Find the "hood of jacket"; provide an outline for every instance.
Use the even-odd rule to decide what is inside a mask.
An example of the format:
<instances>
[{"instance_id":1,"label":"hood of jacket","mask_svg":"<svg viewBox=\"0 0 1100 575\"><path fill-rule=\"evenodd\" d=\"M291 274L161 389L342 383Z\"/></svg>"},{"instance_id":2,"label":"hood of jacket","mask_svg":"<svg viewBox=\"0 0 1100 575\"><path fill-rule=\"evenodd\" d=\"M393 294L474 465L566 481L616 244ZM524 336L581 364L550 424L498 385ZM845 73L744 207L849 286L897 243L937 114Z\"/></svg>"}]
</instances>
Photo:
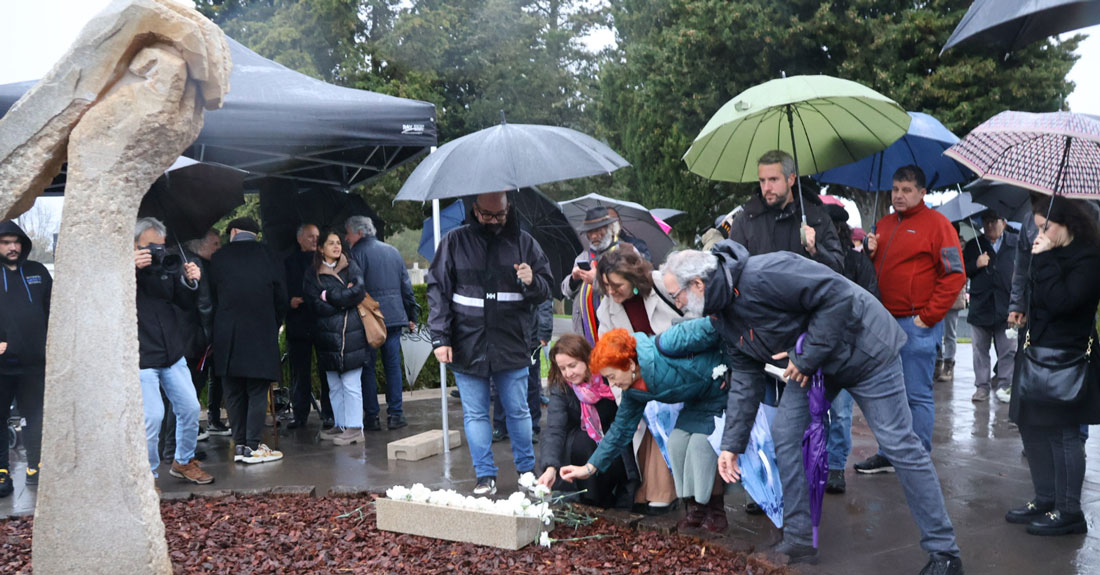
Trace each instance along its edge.
<instances>
[{"instance_id":1,"label":"hood of jacket","mask_svg":"<svg viewBox=\"0 0 1100 575\"><path fill-rule=\"evenodd\" d=\"M5 220L0 223L0 236L10 235L14 235L18 237L22 246L22 250L20 256L19 263L25 262L29 256L33 246L31 239L20 227L14 220Z\"/></svg>"},{"instance_id":2,"label":"hood of jacket","mask_svg":"<svg viewBox=\"0 0 1100 575\"><path fill-rule=\"evenodd\" d=\"M342 252L335 266L331 268L322 262L317 271L318 275L330 275L338 277L340 272L349 267L349 261L346 255Z\"/></svg>"},{"instance_id":3,"label":"hood of jacket","mask_svg":"<svg viewBox=\"0 0 1100 575\"><path fill-rule=\"evenodd\" d=\"M704 280L706 285L704 304L704 315L710 315L716 313L726 307L737 294L735 287L739 282L741 274L750 256L748 250L739 243L728 240L724 240L715 245L711 252L718 258L718 267Z\"/></svg>"}]
</instances>

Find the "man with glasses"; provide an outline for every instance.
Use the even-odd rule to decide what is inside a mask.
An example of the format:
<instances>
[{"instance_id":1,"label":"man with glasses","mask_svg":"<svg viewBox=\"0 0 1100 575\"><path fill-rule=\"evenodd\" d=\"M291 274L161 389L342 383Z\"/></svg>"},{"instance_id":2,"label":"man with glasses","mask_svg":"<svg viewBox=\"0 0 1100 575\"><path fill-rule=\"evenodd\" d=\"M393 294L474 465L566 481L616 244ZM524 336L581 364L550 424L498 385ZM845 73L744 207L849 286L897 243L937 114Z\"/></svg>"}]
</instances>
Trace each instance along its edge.
<instances>
[{"instance_id":1,"label":"man with glasses","mask_svg":"<svg viewBox=\"0 0 1100 575\"><path fill-rule=\"evenodd\" d=\"M452 367L462 400L466 437L477 478L474 495L493 495L496 491L497 470L491 449L492 431L489 415L490 381L495 384L505 411L516 471L521 474L535 469L535 460L532 439L532 422L527 403L529 355L528 328L535 321L534 308L550 297L552 277L548 260L535 240L520 229L516 218L510 214L506 191L477 195L468 224L450 231L440 243L428 273L429 324L436 359Z\"/></svg>"}]
</instances>

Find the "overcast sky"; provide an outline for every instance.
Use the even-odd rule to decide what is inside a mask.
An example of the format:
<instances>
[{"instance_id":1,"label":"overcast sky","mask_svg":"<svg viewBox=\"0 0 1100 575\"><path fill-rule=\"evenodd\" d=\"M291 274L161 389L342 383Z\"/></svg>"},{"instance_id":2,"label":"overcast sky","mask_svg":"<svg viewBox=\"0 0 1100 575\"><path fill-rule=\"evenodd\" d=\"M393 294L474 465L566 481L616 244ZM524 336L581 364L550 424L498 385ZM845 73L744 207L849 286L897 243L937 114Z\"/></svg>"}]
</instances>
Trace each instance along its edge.
<instances>
[{"instance_id":1,"label":"overcast sky","mask_svg":"<svg viewBox=\"0 0 1100 575\"><path fill-rule=\"evenodd\" d=\"M45 74L56 60L60 58L86 22L107 4L110 0L8 0L3 7L4 17L0 19L0 54L4 55L0 65L0 84L35 79ZM1080 58L1068 77L1077 84L1075 90L1068 98L1071 111L1100 115L1100 49L1100 25L1079 31L1089 35L1078 50ZM605 31L592 35L586 43L592 46L606 45L613 41L612 33ZM51 204L51 211L59 208Z\"/></svg>"}]
</instances>

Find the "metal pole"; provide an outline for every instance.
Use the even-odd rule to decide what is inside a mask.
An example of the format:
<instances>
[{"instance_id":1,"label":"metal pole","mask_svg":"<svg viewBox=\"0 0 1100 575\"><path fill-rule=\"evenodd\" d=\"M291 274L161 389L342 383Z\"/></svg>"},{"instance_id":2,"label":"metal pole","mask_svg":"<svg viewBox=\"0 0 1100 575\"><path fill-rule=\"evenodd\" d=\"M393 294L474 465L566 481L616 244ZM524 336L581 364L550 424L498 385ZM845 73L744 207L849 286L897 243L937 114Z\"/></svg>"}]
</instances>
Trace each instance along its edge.
<instances>
[{"instance_id":1,"label":"metal pole","mask_svg":"<svg viewBox=\"0 0 1100 575\"><path fill-rule=\"evenodd\" d=\"M797 147L795 141L795 134L793 124L793 118L792 107L788 104L786 107L792 141L792 154L795 165L795 172L797 187L797 191L801 214L801 223L805 226L807 222L807 218L805 212L802 194L801 181L799 176L799 172L797 152ZM805 241L804 231L802 233L803 241Z\"/></svg>"},{"instance_id":2,"label":"metal pole","mask_svg":"<svg viewBox=\"0 0 1100 575\"><path fill-rule=\"evenodd\" d=\"M450 448L449 435L449 423L447 381L447 365L441 362L440 367L441 393L441 415L443 435L443 449L445 454L449 453ZM433 225L434 241L435 249L438 251L441 239L440 216L440 208L439 199L432 200Z\"/></svg>"}]
</instances>

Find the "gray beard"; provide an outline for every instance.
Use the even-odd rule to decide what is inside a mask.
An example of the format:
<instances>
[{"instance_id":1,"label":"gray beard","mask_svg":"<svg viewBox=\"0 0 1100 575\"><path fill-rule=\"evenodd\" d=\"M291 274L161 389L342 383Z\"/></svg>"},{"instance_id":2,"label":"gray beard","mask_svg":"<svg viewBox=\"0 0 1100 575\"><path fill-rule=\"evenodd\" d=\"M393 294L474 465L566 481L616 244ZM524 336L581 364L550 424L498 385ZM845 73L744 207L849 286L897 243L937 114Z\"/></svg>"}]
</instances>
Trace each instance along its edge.
<instances>
[{"instance_id":1,"label":"gray beard","mask_svg":"<svg viewBox=\"0 0 1100 575\"><path fill-rule=\"evenodd\" d=\"M605 251L611 247L614 238L612 233L609 230L602 238L599 243L594 246L595 251L600 252Z\"/></svg>"},{"instance_id":2,"label":"gray beard","mask_svg":"<svg viewBox=\"0 0 1100 575\"><path fill-rule=\"evenodd\" d=\"M693 291L689 291L686 295L686 303L683 310L685 318L691 318L691 319L703 317L704 305L704 296L700 295Z\"/></svg>"}]
</instances>

